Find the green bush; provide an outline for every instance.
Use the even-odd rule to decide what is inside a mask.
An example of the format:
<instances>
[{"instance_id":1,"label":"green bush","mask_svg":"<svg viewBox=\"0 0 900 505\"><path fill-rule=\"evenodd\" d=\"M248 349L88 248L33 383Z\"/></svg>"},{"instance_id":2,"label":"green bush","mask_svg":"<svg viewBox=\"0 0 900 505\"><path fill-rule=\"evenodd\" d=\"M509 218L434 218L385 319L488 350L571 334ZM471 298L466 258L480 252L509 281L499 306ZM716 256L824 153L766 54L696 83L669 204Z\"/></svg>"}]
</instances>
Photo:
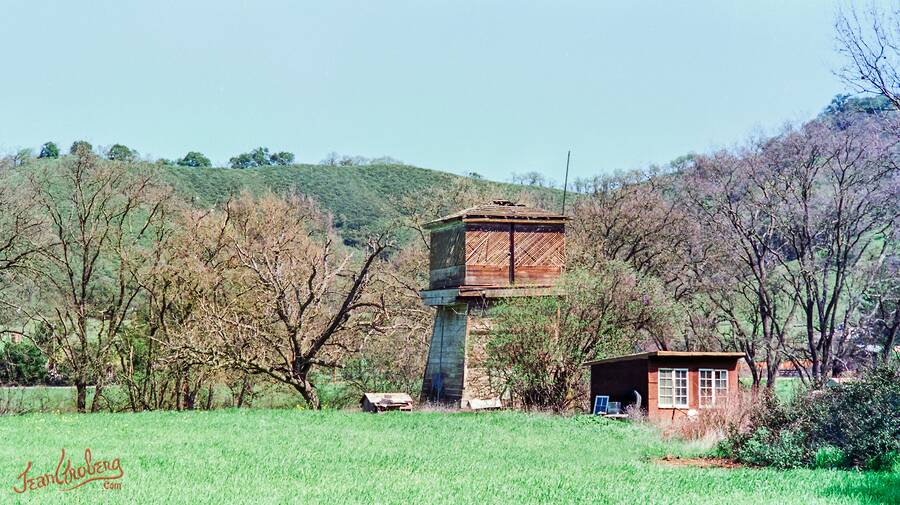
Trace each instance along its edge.
<instances>
[{"instance_id":1,"label":"green bush","mask_svg":"<svg viewBox=\"0 0 900 505\"><path fill-rule=\"evenodd\" d=\"M47 378L46 358L40 350L31 342L24 341L17 343L7 343L0 351L0 384L33 385L44 383Z\"/></svg>"},{"instance_id":2,"label":"green bush","mask_svg":"<svg viewBox=\"0 0 900 505\"><path fill-rule=\"evenodd\" d=\"M801 466L805 458L805 447L803 434L790 429L779 431L771 431L763 425L753 430L746 439L736 449L735 458L745 463L758 466L773 466L781 468L790 468Z\"/></svg>"},{"instance_id":3,"label":"green bush","mask_svg":"<svg viewBox=\"0 0 900 505\"><path fill-rule=\"evenodd\" d=\"M847 460L846 455L843 450L837 447L829 445L827 445L818 449L814 457L814 466L817 468L840 468L845 466Z\"/></svg>"},{"instance_id":4,"label":"green bush","mask_svg":"<svg viewBox=\"0 0 900 505\"><path fill-rule=\"evenodd\" d=\"M900 454L900 370L895 366L884 366L867 371L858 381L830 385L822 390L814 390L797 396L789 403L782 403L775 398L766 396L750 416L747 429L732 427L727 438L719 447L720 453L751 465L770 466L785 468L797 467L859 468L877 470L889 470L897 462Z\"/></svg>"}]
</instances>

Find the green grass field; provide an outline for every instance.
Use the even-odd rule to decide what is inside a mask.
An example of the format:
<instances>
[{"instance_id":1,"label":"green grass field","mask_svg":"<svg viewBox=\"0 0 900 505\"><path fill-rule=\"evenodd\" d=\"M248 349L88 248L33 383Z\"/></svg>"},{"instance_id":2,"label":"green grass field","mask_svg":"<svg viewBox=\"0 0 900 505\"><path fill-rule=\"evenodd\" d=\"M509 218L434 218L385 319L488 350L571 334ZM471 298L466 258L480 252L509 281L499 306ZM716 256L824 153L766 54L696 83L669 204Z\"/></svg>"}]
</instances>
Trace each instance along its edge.
<instances>
[{"instance_id":1,"label":"green grass field","mask_svg":"<svg viewBox=\"0 0 900 505\"><path fill-rule=\"evenodd\" d=\"M218 503L341 503L441 503L568 503L671 504L712 503L743 504L900 504L900 473L865 473L824 470L707 469L658 465L653 459L669 454L686 456L699 454L700 449L681 443L661 440L651 427L585 417L570 418L512 413L480 414L424 413L375 415L343 411L257 410L124 414L36 414L0 417L0 477L6 483L0 494L1 503ZM119 458L124 474L121 489L107 490L97 481L63 494L54 486L19 494L12 492L28 460L33 462L32 473L54 471L62 447L79 464L85 447L91 448L95 460Z\"/></svg>"}]
</instances>

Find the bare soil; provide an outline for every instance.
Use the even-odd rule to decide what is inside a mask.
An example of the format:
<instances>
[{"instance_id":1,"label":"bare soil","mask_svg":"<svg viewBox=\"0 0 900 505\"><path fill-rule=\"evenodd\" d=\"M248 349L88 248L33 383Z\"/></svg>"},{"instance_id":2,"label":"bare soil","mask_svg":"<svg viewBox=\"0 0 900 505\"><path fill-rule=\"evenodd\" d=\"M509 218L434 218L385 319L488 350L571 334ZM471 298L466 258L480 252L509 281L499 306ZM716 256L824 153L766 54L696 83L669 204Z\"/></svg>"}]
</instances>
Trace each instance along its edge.
<instances>
[{"instance_id":1,"label":"bare soil","mask_svg":"<svg viewBox=\"0 0 900 505\"><path fill-rule=\"evenodd\" d=\"M684 467L715 468L726 468L731 469L744 467L745 466L732 460L723 458L684 458L676 456L668 455L654 461L658 464L669 466Z\"/></svg>"}]
</instances>

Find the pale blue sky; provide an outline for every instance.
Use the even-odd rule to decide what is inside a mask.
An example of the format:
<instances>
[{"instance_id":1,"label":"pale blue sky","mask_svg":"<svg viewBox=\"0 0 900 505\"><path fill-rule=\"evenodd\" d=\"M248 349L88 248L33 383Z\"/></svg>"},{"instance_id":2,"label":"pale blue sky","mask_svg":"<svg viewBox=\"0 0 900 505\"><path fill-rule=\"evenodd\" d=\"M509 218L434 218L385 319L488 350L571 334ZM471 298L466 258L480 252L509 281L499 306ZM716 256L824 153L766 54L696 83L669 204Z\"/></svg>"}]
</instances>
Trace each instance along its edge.
<instances>
[{"instance_id":1,"label":"pale blue sky","mask_svg":"<svg viewBox=\"0 0 900 505\"><path fill-rule=\"evenodd\" d=\"M53 140L66 148L76 137L100 146L120 142L154 157L177 158L189 150L201 150L218 163L258 145L295 152L299 161L316 163L329 151L370 156L390 155L416 165L456 172L476 171L492 179L507 180L511 173L536 170L561 181L566 149L573 148L573 177L662 163L684 153L731 145L757 130L772 130L785 123L815 116L843 86L830 72L839 64L832 33L835 0L586 1L521 2L403 1L70 1L0 0L0 152Z\"/></svg>"}]
</instances>

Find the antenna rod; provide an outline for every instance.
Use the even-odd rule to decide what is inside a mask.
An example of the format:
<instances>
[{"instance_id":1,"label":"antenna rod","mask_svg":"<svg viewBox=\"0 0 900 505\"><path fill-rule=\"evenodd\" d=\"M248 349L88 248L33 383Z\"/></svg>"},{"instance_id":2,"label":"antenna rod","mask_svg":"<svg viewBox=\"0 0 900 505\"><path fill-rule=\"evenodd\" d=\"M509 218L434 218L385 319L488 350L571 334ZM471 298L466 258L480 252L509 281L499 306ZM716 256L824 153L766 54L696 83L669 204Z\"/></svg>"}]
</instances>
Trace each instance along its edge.
<instances>
[{"instance_id":1,"label":"antenna rod","mask_svg":"<svg viewBox=\"0 0 900 505\"><path fill-rule=\"evenodd\" d=\"M565 207L566 199L567 185L569 169L569 164L570 160L571 150L567 151L567 157L565 177L563 197L562 198L562 215L565 215Z\"/></svg>"}]
</instances>

